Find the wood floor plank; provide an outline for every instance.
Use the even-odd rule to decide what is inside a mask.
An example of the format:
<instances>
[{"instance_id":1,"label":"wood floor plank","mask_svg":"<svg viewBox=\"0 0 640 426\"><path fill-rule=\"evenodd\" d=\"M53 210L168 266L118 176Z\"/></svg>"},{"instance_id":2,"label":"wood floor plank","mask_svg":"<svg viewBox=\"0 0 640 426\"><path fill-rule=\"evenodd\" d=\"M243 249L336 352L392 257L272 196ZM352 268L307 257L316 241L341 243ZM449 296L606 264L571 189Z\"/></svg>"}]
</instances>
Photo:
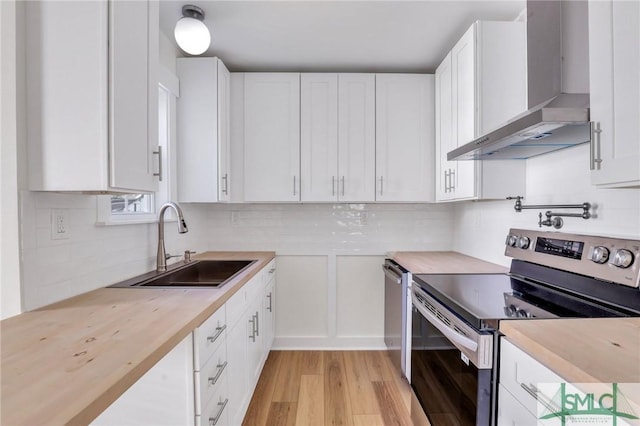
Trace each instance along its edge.
<instances>
[{"instance_id":1,"label":"wood floor plank","mask_svg":"<svg viewBox=\"0 0 640 426\"><path fill-rule=\"evenodd\" d=\"M367 353L363 351L347 351L343 353L348 388L352 411L353 415L364 414L379 414L380 410L377 400L369 375L366 363Z\"/></svg>"},{"instance_id":2,"label":"wood floor plank","mask_svg":"<svg viewBox=\"0 0 640 426\"><path fill-rule=\"evenodd\" d=\"M267 359L246 414L242 425L249 425L262 426L267 424L266 422L271 406L273 394L274 390L282 352L276 351L271 351Z\"/></svg>"},{"instance_id":3,"label":"wood floor plank","mask_svg":"<svg viewBox=\"0 0 640 426\"><path fill-rule=\"evenodd\" d=\"M377 397L383 419L385 425L394 425L411 426L412 422L409 414L406 409L405 405L394 381L386 381L384 382L373 382L373 387Z\"/></svg>"},{"instance_id":4,"label":"wood floor plank","mask_svg":"<svg viewBox=\"0 0 640 426\"><path fill-rule=\"evenodd\" d=\"M330 425L351 425L353 421L346 376L344 366L344 360L342 352L327 351L325 355L325 424Z\"/></svg>"},{"instance_id":5,"label":"wood floor plank","mask_svg":"<svg viewBox=\"0 0 640 426\"><path fill-rule=\"evenodd\" d=\"M301 375L324 375L324 351L302 351L302 361Z\"/></svg>"},{"instance_id":6,"label":"wood floor plank","mask_svg":"<svg viewBox=\"0 0 640 426\"><path fill-rule=\"evenodd\" d=\"M296 425L320 426L324 425L324 375L302 375L300 383L300 394L298 400L296 418Z\"/></svg>"},{"instance_id":7,"label":"wood floor plank","mask_svg":"<svg viewBox=\"0 0 640 426\"><path fill-rule=\"evenodd\" d=\"M266 424L269 426L296 426L296 413L297 403L293 402L272 402Z\"/></svg>"},{"instance_id":8,"label":"wood floor plank","mask_svg":"<svg viewBox=\"0 0 640 426\"><path fill-rule=\"evenodd\" d=\"M370 351L369 357L367 355L366 362L369 376L372 381L386 381L393 380L394 376L390 365L390 361L386 351Z\"/></svg>"},{"instance_id":9,"label":"wood floor plank","mask_svg":"<svg viewBox=\"0 0 640 426\"><path fill-rule=\"evenodd\" d=\"M385 426L382 416L380 414L366 415L353 415L354 422L354 426Z\"/></svg>"},{"instance_id":10,"label":"wood floor plank","mask_svg":"<svg viewBox=\"0 0 640 426\"><path fill-rule=\"evenodd\" d=\"M274 402L297 402L298 398L302 363L302 352L298 351L282 351L278 373L275 379L274 390L272 400Z\"/></svg>"}]
</instances>

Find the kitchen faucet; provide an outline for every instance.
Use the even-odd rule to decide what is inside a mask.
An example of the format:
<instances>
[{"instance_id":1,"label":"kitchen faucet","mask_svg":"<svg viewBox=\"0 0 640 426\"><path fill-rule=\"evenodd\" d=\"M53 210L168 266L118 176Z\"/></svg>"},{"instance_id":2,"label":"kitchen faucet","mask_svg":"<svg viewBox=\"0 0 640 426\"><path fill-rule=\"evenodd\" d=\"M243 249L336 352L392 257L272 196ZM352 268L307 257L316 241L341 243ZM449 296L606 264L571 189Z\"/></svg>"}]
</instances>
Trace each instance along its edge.
<instances>
[{"instance_id":1,"label":"kitchen faucet","mask_svg":"<svg viewBox=\"0 0 640 426\"><path fill-rule=\"evenodd\" d=\"M169 208L173 209L178 217L178 232L182 234L188 232L188 228L183 216L182 211L178 204L171 202L167 202L159 209L158 226L158 238L157 261L157 272L163 272L167 270L166 260L169 258L166 254L164 242L164 217L165 211Z\"/></svg>"}]
</instances>

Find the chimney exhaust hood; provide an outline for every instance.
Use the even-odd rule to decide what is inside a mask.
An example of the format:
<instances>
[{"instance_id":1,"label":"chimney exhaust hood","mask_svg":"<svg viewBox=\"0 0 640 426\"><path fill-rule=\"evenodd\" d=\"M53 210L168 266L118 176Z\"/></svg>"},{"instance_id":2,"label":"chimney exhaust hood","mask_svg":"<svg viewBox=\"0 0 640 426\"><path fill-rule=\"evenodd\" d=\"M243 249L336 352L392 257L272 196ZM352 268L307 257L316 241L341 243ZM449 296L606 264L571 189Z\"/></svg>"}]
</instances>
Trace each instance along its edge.
<instances>
[{"instance_id":1,"label":"chimney exhaust hood","mask_svg":"<svg viewBox=\"0 0 640 426\"><path fill-rule=\"evenodd\" d=\"M591 141L591 127L589 121L589 93L562 93L563 30L562 1L527 0L527 76L528 110L512 119L503 125L452 151L447 154L447 160L488 160L525 159L549 152ZM576 24L574 18L570 30L577 28L586 31L587 21ZM587 43L585 37L578 38L573 40L582 43ZM582 63L586 66L588 59L581 58Z\"/></svg>"}]
</instances>

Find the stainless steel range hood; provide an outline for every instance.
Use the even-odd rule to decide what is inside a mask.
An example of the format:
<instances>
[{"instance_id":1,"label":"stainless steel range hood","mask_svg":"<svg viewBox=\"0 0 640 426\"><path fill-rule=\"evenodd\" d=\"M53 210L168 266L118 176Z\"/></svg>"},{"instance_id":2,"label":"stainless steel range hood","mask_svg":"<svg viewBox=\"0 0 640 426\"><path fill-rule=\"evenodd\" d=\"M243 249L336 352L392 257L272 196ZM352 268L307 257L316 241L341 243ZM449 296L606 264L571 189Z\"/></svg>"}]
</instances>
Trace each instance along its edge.
<instances>
[{"instance_id":1,"label":"stainless steel range hood","mask_svg":"<svg viewBox=\"0 0 640 426\"><path fill-rule=\"evenodd\" d=\"M591 141L591 134L589 120L589 93L562 93L563 36L579 43L588 43L587 36L570 34L574 30L586 32L587 23L586 13L577 13L577 20L585 18L583 22L576 22L576 16L571 17L571 27L563 29L562 24L568 22L568 17L562 15L570 9L563 6L561 1L551 1L529 0L527 4L527 56L528 110L512 119L503 125L461 146L447 154L447 160L484 160L525 159L549 152ZM579 58L578 62L586 65L589 58ZM585 50L577 53L584 54Z\"/></svg>"}]
</instances>

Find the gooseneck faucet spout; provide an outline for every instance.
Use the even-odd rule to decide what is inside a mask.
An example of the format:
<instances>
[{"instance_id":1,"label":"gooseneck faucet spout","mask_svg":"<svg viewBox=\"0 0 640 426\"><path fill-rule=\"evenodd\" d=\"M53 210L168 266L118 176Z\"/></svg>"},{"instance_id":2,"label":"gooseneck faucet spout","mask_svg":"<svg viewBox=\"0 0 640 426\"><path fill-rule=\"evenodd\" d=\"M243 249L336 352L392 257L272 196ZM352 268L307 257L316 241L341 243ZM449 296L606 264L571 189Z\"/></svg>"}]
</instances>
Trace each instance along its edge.
<instances>
[{"instance_id":1,"label":"gooseneck faucet spout","mask_svg":"<svg viewBox=\"0 0 640 426\"><path fill-rule=\"evenodd\" d=\"M162 272L166 271L167 267L166 263L167 259L164 242L164 216L165 212L168 208L172 208L175 212L178 218L178 232L182 234L188 232L188 228L184 218L183 213L179 205L173 202L167 202L159 209L158 226L158 238L157 261L157 271Z\"/></svg>"}]
</instances>

